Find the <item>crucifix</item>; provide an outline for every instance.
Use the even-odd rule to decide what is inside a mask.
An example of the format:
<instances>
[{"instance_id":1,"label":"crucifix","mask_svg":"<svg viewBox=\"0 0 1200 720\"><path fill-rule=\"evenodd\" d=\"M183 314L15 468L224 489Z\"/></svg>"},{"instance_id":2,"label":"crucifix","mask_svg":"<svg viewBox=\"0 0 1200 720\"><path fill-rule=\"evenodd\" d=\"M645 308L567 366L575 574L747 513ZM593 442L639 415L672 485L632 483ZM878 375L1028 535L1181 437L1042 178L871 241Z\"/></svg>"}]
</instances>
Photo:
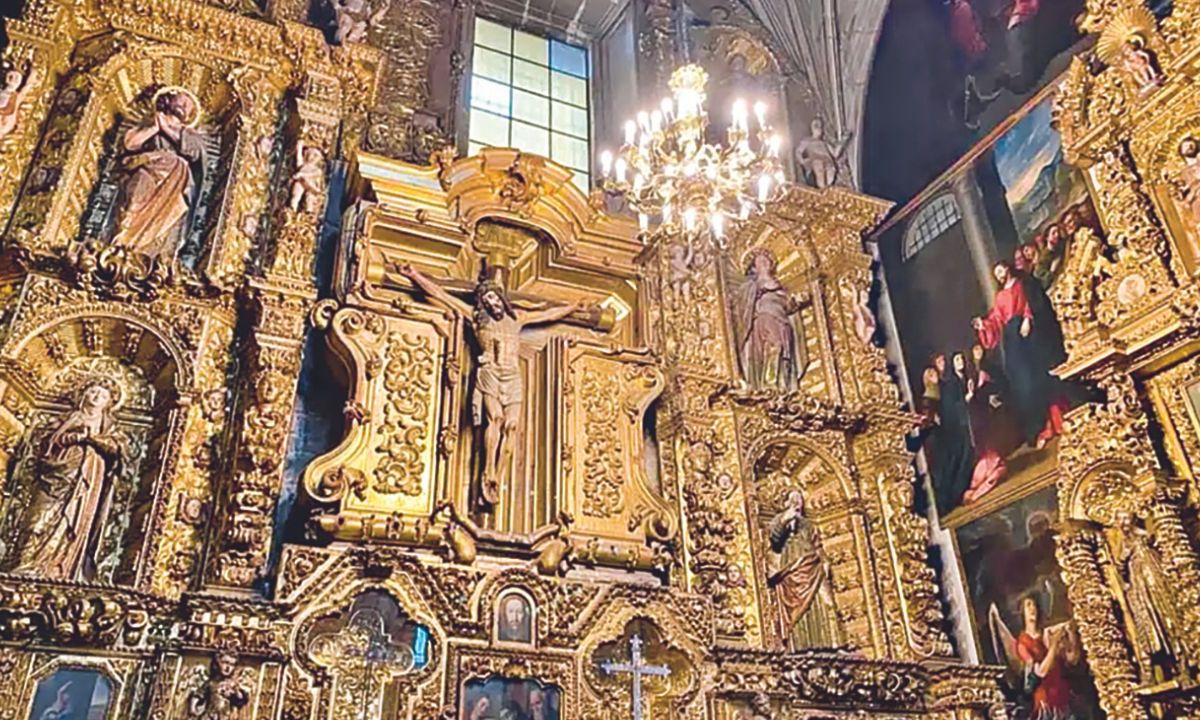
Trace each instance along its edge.
<instances>
[{"instance_id":1,"label":"crucifix","mask_svg":"<svg viewBox=\"0 0 1200 720\"><path fill-rule=\"evenodd\" d=\"M635 634L630 638L630 661L626 663L617 663L610 661L603 662L600 667L606 674L629 673L632 677L632 720L643 720L641 696L643 676L651 676L668 677L671 672L670 668L664 665L650 665L645 663L642 654L642 646L643 642L639 635Z\"/></svg>"},{"instance_id":2,"label":"crucifix","mask_svg":"<svg viewBox=\"0 0 1200 720\"><path fill-rule=\"evenodd\" d=\"M354 611L345 627L338 631L315 636L310 644L309 653L313 660L330 670L335 682L335 701L353 709L355 720L372 720L379 717L383 711L385 685L396 676L411 672L415 667L415 656L409 648L394 644L387 631L384 617L372 607Z\"/></svg>"},{"instance_id":3,"label":"crucifix","mask_svg":"<svg viewBox=\"0 0 1200 720\"><path fill-rule=\"evenodd\" d=\"M405 262L398 267L399 274L421 290L430 300L457 315L472 329L478 345L471 407L473 424L483 429L484 462L479 488L480 503L488 508L497 504L502 478L511 471L514 449L524 442L523 413L525 398L520 362L521 330L527 326L568 322L604 331L611 329L611 320L603 309L590 303L559 304L536 300L537 309L522 307L525 298L508 290L505 283L508 273L504 267L484 265L479 281L465 288L473 303L460 298L453 290L455 283L434 280Z\"/></svg>"}]
</instances>

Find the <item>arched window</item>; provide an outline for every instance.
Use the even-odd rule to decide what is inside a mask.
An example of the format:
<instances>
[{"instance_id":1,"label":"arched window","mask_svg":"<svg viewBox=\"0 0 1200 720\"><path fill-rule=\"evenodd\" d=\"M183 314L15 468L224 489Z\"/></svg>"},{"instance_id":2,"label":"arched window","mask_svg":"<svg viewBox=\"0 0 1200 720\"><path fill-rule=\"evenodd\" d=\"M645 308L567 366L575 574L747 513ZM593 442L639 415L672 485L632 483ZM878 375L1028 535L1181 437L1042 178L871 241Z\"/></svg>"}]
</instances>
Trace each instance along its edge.
<instances>
[{"instance_id":1,"label":"arched window","mask_svg":"<svg viewBox=\"0 0 1200 720\"><path fill-rule=\"evenodd\" d=\"M936 198L919 211L910 223L904 238L902 250L902 261L908 261L930 242L961 221L960 211L952 195L944 194Z\"/></svg>"}]
</instances>

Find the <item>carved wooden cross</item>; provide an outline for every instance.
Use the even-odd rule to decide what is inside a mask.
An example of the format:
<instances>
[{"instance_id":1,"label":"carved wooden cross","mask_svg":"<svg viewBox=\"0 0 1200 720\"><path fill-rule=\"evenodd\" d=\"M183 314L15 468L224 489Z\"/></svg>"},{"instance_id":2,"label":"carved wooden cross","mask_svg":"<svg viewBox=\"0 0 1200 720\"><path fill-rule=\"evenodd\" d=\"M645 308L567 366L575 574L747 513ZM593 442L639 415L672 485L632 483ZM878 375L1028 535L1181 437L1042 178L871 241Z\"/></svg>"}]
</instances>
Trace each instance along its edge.
<instances>
[{"instance_id":1,"label":"carved wooden cross","mask_svg":"<svg viewBox=\"0 0 1200 720\"><path fill-rule=\"evenodd\" d=\"M641 696L642 676L656 676L665 677L670 675L671 671L669 667L661 665L646 665L642 656L642 640L636 633L630 640L630 663L615 663L607 660L601 664L601 668L606 674L629 673L632 677L632 720L643 720Z\"/></svg>"},{"instance_id":2,"label":"carved wooden cross","mask_svg":"<svg viewBox=\"0 0 1200 720\"><path fill-rule=\"evenodd\" d=\"M356 609L343 629L314 637L310 647L310 655L319 664L328 668L335 679L335 702L352 702L358 709L355 716L361 720L379 717L382 710L383 693L385 685L391 678L412 671L415 664L414 653L408 648L395 645L386 630L383 616L376 609Z\"/></svg>"}]
</instances>

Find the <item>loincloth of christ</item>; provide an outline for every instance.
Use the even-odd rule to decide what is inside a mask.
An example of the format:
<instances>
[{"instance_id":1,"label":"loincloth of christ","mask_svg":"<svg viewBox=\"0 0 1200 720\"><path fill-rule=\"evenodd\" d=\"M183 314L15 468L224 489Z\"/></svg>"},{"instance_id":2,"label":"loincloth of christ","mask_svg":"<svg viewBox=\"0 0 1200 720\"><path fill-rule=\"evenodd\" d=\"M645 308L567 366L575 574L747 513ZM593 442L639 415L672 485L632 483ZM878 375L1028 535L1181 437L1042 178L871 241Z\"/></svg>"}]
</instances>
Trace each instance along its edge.
<instances>
[{"instance_id":1,"label":"loincloth of christ","mask_svg":"<svg viewBox=\"0 0 1200 720\"><path fill-rule=\"evenodd\" d=\"M523 385L519 365L504 367L484 361L477 368L472 396L472 413L473 425L482 426L485 415L485 397L498 397L501 406L506 408L513 405L520 405L523 401Z\"/></svg>"}]
</instances>

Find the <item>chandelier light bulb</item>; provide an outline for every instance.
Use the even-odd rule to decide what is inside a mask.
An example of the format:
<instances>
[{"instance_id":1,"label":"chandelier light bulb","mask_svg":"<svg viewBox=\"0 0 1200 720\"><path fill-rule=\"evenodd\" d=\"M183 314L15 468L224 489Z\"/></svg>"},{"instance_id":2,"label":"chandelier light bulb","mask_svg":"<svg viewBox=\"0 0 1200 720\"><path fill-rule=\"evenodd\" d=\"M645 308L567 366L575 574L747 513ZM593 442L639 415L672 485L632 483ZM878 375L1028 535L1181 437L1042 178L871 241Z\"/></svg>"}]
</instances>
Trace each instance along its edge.
<instances>
[{"instance_id":1,"label":"chandelier light bulb","mask_svg":"<svg viewBox=\"0 0 1200 720\"><path fill-rule=\"evenodd\" d=\"M705 237L714 247L723 248L734 224L759 212L786 184L778 158L785 140L768 125L768 102L740 97L731 103L732 122L728 126L727 143L709 141L709 114L705 107L707 74L699 65L691 64L676 69L668 83L671 93L623 124L625 142L618 150L600 152L598 174L603 188L624 195L643 232L649 232L652 219L668 234L683 234L690 239ZM757 122L756 130L750 131L751 111Z\"/></svg>"},{"instance_id":2,"label":"chandelier light bulb","mask_svg":"<svg viewBox=\"0 0 1200 720\"><path fill-rule=\"evenodd\" d=\"M684 210L683 217L685 230L690 233L695 231L697 220L697 212L695 208L691 207Z\"/></svg>"},{"instance_id":3,"label":"chandelier light bulb","mask_svg":"<svg viewBox=\"0 0 1200 720\"><path fill-rule=\"evenodd\" d=\"M725 220L724 214L719 211L714 211L710 217L710 225L714 236L719 238L724 236Z\"/></svg>"},{"instance_id":4,"label":"chandelier light bulb","mask_svg":"<svg viewBox=\"0 0 1200 720\"><path fill-rule=\"evenodd\" d=\"M735 100L732 106L732 123L735 129L745 130L747 123L747 108L745 99L740 99Z\"/></svg>"},{"instance_id":5,"label":"chandelier light bulb","mask_svg":"<svg viewBox=\"0 0 1200 720\"><path fill-rule=\"evenodd\" d=\"M766 120L767 104L763 101L760 100L755 103L754 110L759 127L764 129L766 126Z\"/></svg>"}]
</instances>

